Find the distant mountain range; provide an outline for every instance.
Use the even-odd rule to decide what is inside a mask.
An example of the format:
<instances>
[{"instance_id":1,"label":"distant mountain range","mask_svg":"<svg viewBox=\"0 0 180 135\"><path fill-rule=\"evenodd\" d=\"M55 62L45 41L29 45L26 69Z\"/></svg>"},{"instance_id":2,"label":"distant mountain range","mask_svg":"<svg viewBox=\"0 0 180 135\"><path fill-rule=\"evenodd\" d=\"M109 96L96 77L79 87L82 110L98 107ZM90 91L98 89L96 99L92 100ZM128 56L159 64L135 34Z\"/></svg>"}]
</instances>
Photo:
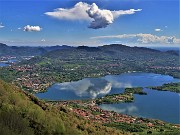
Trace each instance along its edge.
<instances>
[{"instance_id":1,"label":"distant mountain range","mask_svg":"<svg viewBox=\"0 0 180 135\"><path fill-rule=\"evenodd\" d=\"M0 44L0 56L8 56L6 55L15 56L36 56L44 54L50 51L64 49L68 49L73 48L73 47L65 45L60 46L58 45L54 46L38 47L21 46L9 46L5 44L1 43Z\"/></svg>"},{"instance_id":2,"label":"distant mountain range","mask_svg":"<svg viewBox=\"0 0 180 135\"><path fill-rule=\"evenodd\" d=\"M125 45L119 44L110 44L112 45L107 45L96 47L81 46L74 48L76 47L69 49L57 50L50 51L41 56L51 58L71 59L107 59L112 59L110 60L117 59L121 60L124 59L130 60L134 60L136 59L137 61L142 59L145 60L146 58L151 59L160 59L166 55L168 57L172 55L176 55L175 52L172 51L162 52L158 50L142 47L130 47Z\"/></svg>"},{"instance_id":3,"label":"distant mountain range","mask_svg":"<svg viewBox=\"0 0 180 135\"><path fill-rule=\"evenodd\" d=\"M76 48L78 50L85 50L89 52L95 52L105 50L110 51L109 54L111 51L115 51L116 49L126 51L127 49L130 50L141 50L154 52L154 51L158 52L158 48L157 51L154 47L153 49L142 47L131 47L119 44L103 45L105 46L94 47L82 46L74 47L66 45L46 46L31 47L29 46L9 46L5 44L1 43L0 44L0 56L32 56L36 56L43 55L51 51L61 50L68 49L74 49ZM167 52L174 55L179 55L179 54L178 50L172 50L170 49L162 52Z\"/></svg>"}]
</instances>

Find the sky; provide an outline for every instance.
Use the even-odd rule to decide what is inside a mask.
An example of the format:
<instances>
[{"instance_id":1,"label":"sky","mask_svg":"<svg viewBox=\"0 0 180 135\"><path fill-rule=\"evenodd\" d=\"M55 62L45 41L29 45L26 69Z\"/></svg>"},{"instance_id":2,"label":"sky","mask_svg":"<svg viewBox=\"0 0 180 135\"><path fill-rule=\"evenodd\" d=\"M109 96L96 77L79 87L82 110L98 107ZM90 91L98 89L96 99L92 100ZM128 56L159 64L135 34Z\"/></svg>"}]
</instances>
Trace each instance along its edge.
<instances>
[{"instance_id":1,"label":"sky","mask_svg":"<svg viewBox=\"0 0 180 135\"><path fill-rule=\"evenodd\" d=\"M123 44L131 46L166 46L168 47L180 45L180 25L179 21L180 5L179 0L80 0L82 1L76 0L0 0L0 43L4 43L8 45L29 46L41 46L64 45L78 46L81 45L96 46L108 44Z\"/></svg>"}]
</instances>

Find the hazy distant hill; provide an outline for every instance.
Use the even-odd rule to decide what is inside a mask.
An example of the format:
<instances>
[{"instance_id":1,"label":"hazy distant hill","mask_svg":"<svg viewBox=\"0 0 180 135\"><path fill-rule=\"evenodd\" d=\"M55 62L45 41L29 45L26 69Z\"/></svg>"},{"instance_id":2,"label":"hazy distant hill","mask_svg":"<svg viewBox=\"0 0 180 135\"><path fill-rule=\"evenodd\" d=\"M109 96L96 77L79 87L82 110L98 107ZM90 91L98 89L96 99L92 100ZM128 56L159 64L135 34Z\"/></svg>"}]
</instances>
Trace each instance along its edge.
<instances>
[{"instance_id":1,"label":"hazy distant hill","mask_svg":"<svg viewBox=\"0 0 180 135\"><path fill-rule=\"evenodd\" d=\"M72 47L65 45L60 46L56 45L58 46L42 47L36 47L22 46L16 47L18 46L7 46L6 44L0 43L0 56L5 56L9 55L14 56L36 56L44 54L50 51L64 49L68 49L72 48Z\"/></svg>"},{"instance_id":2,"label":"hazy distant hill","mask_svg":"<svg viewBox=\"0 0 180 135\"><path fill-rule=\"evenodd\" d=\"M50 51L59 50L66 49L70 49L74 48L74 47L66 45L61 45L63 46L55 45L57 46L53 46L41 47L44 49L48 52Z\"/></svg>"},{"instance_id":3,"label":"hazy distant hill","mask_svg":"<svg viewBox=\"0 0 180 135\"><path fill-rule=\"evenodd\" d=\"M180 48L178 47L151 47L152 49L159 50L160 51L169 53L175 55L179 55L180 53Z\"/></svg>"},{"instance_id":4,"label":"hazy distant hill","mask_svg":"<svg viewBox=\"0 0 180 135\"><path fill-rule=\"evenodd\" d=\"M127 60L127 62L135 61L148 62L147 60L153 60L151 59L155 60L153 61L162 60L161 65L163 65L163 60L167 61L165 62L171 61L171 62L175 59L177 60L178 57L171 54L172 53L163 52L156 50L148 48L142 47L131 47L119 44L114 44L110 45L106 45L98 47L79 46L79 47L71 49L64 49L63 51L57 50L52 51L45 54L41 57L46 57L56 59L89 59L94 60L98 59L115 60L113 59L121 61L122 60ZM163 59L166 57L168 59ZM169 66L172 64L170 63L169 62L170 65ZM173 60L172 58L173 56Z\"/></svg>"},{"instance_id":5,"label":"hazy distant hill","mask_svg":"<svg viewBox=\"0 0 180 135\"><path fill-rule=\"evenodd\" d=\"M168 51L165 52L170 54L179 56L180 52L177 50L170 50Z\"/></svg>"}]
</instances>

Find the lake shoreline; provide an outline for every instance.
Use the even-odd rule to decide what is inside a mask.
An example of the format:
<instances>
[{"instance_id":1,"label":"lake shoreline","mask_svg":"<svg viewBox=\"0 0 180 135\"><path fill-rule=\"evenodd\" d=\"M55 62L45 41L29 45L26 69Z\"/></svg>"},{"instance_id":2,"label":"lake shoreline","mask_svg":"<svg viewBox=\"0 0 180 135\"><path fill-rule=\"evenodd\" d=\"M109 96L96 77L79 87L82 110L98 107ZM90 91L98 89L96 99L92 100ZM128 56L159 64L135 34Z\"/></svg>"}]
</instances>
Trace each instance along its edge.
<instances>
[{"instance_id":1,"label":"lake shoreline","mask_svg":"<svg viewBox=\"0 0 180 135\"><path fill-rule=\"evenodd\" d=\"M94 78L103 78L107 76L117 76L125 74L134 73L148 73L152 74L150 73L154 74L165 75L165 74L154 73L150 72L136 71L130 71L126 72L118 74L109 74L97 76L89 77L81 78L78 80L73 80L69 81L72 82L81 81L82 79L91 78L89 79ZM52 82L48 87L44 87L42 91L42 89L40 90L38 90L30 92L30 93L34 94L43 93L47 92L49 88L53 86L54 84L65 83L67 82ZM175 79L180 79L179 77L173 76L171 76ZM29 90L24 89L24 90L29 91ZM171 75L166 75L169 76Z\"/></svg>"},{"instance_id":2,"label":"lake shoreline","mask_svg":"<svg viewBox=\"0 0 180 135\"><path fill-rule=\"evenodd\" d=\"M129 115L125 114L121 114L114 111L109 111L101 109L101 108L92 101L87 101L77 100L75 101L49 101L48 103L52 104L53 106L57 107L61 110L68 111L70 111L74 113L79 117L82 117L94 123L99 123L104 125L105 126L111 126L115 128L116 128L115 124L123 124L123 128L125 125L129 127L128 129L133 130L133 132L146 132L147 130L151 130L158 131L158 130L162 132L161 129L163 129L164 126L166 126L173 129L174 130L180 130L180 124L174 124L168 123L158 119L154 119L139 117ZM134 131L134 130L136 126L138 127L142 127L138 130ZM64 110L65 107L70 109L67 110ZM136 125L135 127L133 126Z\"/></svg>"},{"instance_id":3,"label":"lake shoreline","mask_svg":"<svg viewBox=\"0 0 180 135\"><path fill-rule=\"evenodd\" d=\"M158 86L167 82L171 82L174 79L170 76L163 75L151 73L145 73L139 72L141 73L126 73L119 75L110 75L100 78L86 78L82 80L75 82L76 81L70 82L69 82L54 84L54 86L49 88L48 92L35 94L36 95L41 99L45 99L47 101L46 99L48 99L53 102L60 100L63 102L67 102L79 100L82 100L83 102L90 101L94 102L96 105L107 104L111 105L116 104L127 103L135 103L137 99L133 96L137 97L137 94L142 95L146 95L142 97L150 96L142 89L148 88L146 87L149 86ZM84 95L89 93L82 93L83 91L85 92L82 88L84 87L85 89L86 84L90 84L91 89L90 93L97 96L98 93L103 93L106 95L100 95L103 97L95 97L92 99L86 97L85 99L81 97L82 98L78 99L78 96L72 93L71 90L67 90L70 88L73 88L75 93ZM120 91L119 86L122 86L122 90L127 89L124 91L129 91L128 93L124 94L123 92L119 93ZM134 89L136 85L144 85L136 88L140 88L138 89L137 90L133 92L132 90ZM132 82L132 86L125 82L125 80ZM112 87L110 89L107 87L110 83L106 81L110 81L111 85L110 86ZM106 89L106 91L98 91L102 89ZM44 95L44 97L39 97L39 95ZM160 79L158 84L157 79ZM46 98L47 97L49 92L49 98ZM84 86L81 88L79 85L80 85ZM141 78L147 78L142 80ZM92 89L96 89L93 92ZM135 78L131 80L130 78ZM119 81L122 83L117 83ZM133 88L128 88L130 86ZM115 81L117 78L117 82ZM114 88L116 87L118 86L118 88ZM103 85L105 86L100 86ZM62 86L62 91L61 89ZM60 98L63 97L62 99Z\"/></svg>"},{"instance_id":4,"label":"lake shoreline","mask_svg":"<svg viewBox=\"0 0 180 135\"><path fill-rule=\"evenodd\" d=\"M140 92L138 93L135 91L131 93L128 93L126 92L119 94L106 95L105 97L93 99L76 100L44 100L48 103L55 104L57 105L58 104L65 106L64 105L66 106L74 104L72 105L75 105L85 106L89 105L93 107L93 106L97 108L106 112L106 113L109 112L113 112L115 113L124 115L128 117L139 118L143 119L156 120L163 121L164 123L168 123L170 122L165 122L163 120L151 118L143 117L134 116L126 114L119 113L114 111L105 110L100 107L99 105L107 104L111 104L128 103L133 103L134 101L134 94L142 96L144 95L145 97L147 94L145 91L143 94ZM113 100L108 102L106 102L106 100L109 96L113 98ZM177 126L180 127L180 123L170 123ZM129 88L127 89L131 89L134 90L138 88ZM81 106L80 108L82 109ZM172 92L171 90L170 92Z\"/></svg>"}]
</instances>

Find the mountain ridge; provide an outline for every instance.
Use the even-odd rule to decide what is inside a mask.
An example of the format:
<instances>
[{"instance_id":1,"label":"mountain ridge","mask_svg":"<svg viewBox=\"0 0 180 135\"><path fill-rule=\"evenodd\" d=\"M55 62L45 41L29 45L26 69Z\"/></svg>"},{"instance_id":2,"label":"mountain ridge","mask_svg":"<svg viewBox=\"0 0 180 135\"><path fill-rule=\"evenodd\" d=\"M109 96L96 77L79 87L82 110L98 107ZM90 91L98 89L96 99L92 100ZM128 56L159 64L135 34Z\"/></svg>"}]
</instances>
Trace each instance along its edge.
<instances>
[{"instance_id":1,"label":"mountain ridge","mask_svg":"<svg viewBox=\"0 0 180 135\"><path fill-rule=\"evenodd\" d=\"M0 44L0 56L9 56L7 55L14 56L38 56L54 50L69 49L74 48L72 47L67 45L63 45L59 46L61 45L51 46L38 46L34 47L30 46L9 46L5 44L1 43Z\"/></svg>"}]
</instances>

